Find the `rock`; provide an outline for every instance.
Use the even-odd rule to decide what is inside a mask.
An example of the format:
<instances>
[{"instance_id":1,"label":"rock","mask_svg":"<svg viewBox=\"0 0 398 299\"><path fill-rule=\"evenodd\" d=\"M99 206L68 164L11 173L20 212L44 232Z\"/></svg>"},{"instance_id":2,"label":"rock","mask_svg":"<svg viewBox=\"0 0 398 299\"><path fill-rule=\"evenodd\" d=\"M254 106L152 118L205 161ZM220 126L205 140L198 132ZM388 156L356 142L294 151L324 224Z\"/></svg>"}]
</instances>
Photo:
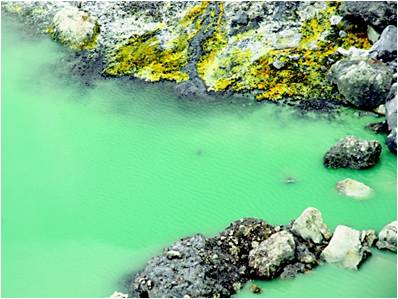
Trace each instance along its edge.
<instances>
[{"instance_id":1,"label":"rock","mask_svg":"<svg viewBox=\"0 0 398 299\"><path fill-rule=\"evenodd\" d=\"M388 129L388 125L386 121L381 121L383 122L371 123L370 123L365 127L372 131L378 134L383 133L388 134L390 130Z\"/></svg>"},{"instance_id":2,"label":"rock","mask_svg":"<svg viewBox=\"0 0 398 299\"><path fill-rule=\"evenodd\" d=\"M296 263L294 264L290 264L286 266L280 276L281 279L290 279L295 277L300 273L304 273L306 269L305 270L305 265L302 263Z\"/></svg>"},{"instance_id":3,"label":"rock","mask_svg":"<svg viewBox=\"0 0 398 299\"><path fill-rule=\"evenodd\" d=\"M374 54L375 58L380 59L384 61L389 61L393 60L397 58L397 28L392 25L388 25L383 31L378 41L371 47L370 52L372 54Z\"/></svg>"},{"instance_id":4,"label":"rock","mask_svg":"<svg viewBox=\"0 0 398 299\"><path fill-rule=\"evenodd\" d=\"M331 240L327 247L323 251L321 256L326 262L331 263L335 263L340 265L345 268L353 270L357 270L360 263L364 260L370 255L370 251L366 242L363 245L360 240L361 236L361 232L359 231L343 225L339 225L336 229Z\"/></svg>"},{"instance_id":5,"label":"rock","mask_svg":"<svg viewBox=\"0 0 398 299\"><path fill-rule=\"evenodd\" d=\"M255 294L258 294L262 292L262 289L258 286L256 284L252 284L250 287L250 291Z\"/></svg>"},{"instance_id":6,"label":"rock","mask_svg":"<svg viewBox=\"0 0 398 299\"><path fill-rule=\"evenodd\" d=\"M78 49L83 49L92 47L96 36L99 32L99 28L95 19L85 12L73 6L67 6L56 13L53 19L53 23L52 36L61 42L68 45L73 48Z\"/></svg>"},{"instance_id":7,"label":"rock","mask_svg":"<svg viewBox=\"0 0 398 299\"><path fill-rule=\"evenodd\" d=\"M322 241L330 239L331 234L323 220L320 210L310 207L305 209L303 213L293 222L292 228L292 232L296 234L305 240L309 240L317 244L322 243Z\"/></svg>"},{"instance_id":8,"label":"rock","mask_svg":"<svg viewBox=\"0 0 398 299\"><path fill-rule=\"evenodd\" d=\"M397 83L394 83L387 98L386 105L385 103L386 111L386 118L390 133L387 138L387 143L388 147L392 152L396 153L396 141L397 119Z\"/></svg>"},{"instance_id":9,"label":"rock","mask_svg":"<svg viewBox=\"0 0 398 299\"><path fill-rule=\"evenodd\" d=\"M333 146L329 150L325 155L323 159L323 163L325 167L332 168L343 168L362 169L369 168L375 165L379 160L382 148L379 142L375 140L363 140L358 138L354 136L347 136L339 141Z\"/></svg>"},{"instance_id":10,"label":"rock","mask_svg":"<svg viewBox=\"0 0 398 299\"><path fill-rule=\"evenodd\" d=\"M330 240L331 234L326 225L323 221L322 215L321 215L320 211L315 208L310 207L305 209L301 215L293 222L292 228L292 232L296 234L305 240L310 240L313 242L318 244L325 240Z\"/></svg>"},{"instance_id":11,"label":"rock","mask_svg":"<svg viewBox=\"0 0 398 299\"><path fill-rule=\"evenodd\" d=\"M342 1L339 9L342 15L346 17L350 17L353 19L361 19L368 24L370 24L376 28L376 29L381 30L386 26L390 24L396 24L397 20L396 19L397 7L395 1Z\"/></svg>"},{"instance_id":12,"label":"rock","mask_svg":"<svg viewBox=\"0 0 398 299\"><path fill-rule=\"evenodd\" d=\"M258 244L269 238L274 232L274 227L262 220L252 218L244 218L234 222L217 236L212 239L222 248L222 250L231 255L236 265L246 267L248 262L249 253L253 248L253 243Z\"/></svg>"},{"instance_id":13,"label":"rock","mask_svg":"<svg viewBox=\"0 0 398 299\"><path fill-rule=\"evenodd\" d=\"M128 298L128 294L126 294L119 292L115 291L110 297L111 298L117 299Z\"/></svg>"},{"instance_id":14,"label":"rock","mask_svg":"<svg viewBox=\"0 0 398 299\"><path fill-rule=\"evenodd\" d=\"M187 296L192 297L228 297L234 292L234 286L240 279L239 271L238 267L234 265L230 256L226 254L217 248L210 245L207 239L203 236L198 234L181 240L176 242L170 247L165 249L161 255L153 257L147 264L144 270L137 274L134 279L131 292L136 297L182 297ZM174 252L172 256L178 251L183 258L169 258L170 252Z\"/></svg>"},{"instance_id":15,"label":"rock","mask_svg":"<svg viewBox=\"0 0 398 299\"><path fill-rule=\"evenodd\" d=\"M377 107L385 101L392 83L392 72L386 65L381 62L366 58L352 57L340 60L331 67L329 75L330 80L337 85L339 91L349 103L359 108L366 109L371 109Z\"/></svg>"},{"instance_id":16,"label":"rock","mask_svg":"<svg viewBox=\"0 0 398 299\"><path fill-rule=\"evenodd\" d=\"M384 227L380 232L378 236L378 240L376 244L376 247L380 249L386 249L395 252L397 252L397 221L394 221Z\"/></svg>"},{"instance_id":17,"label":"rock","mask_svg":"<svg viewBox=\"0 0 398 299\"><path fill-rule=\"evenodd\" d=\"M368 25L367 28L368 39L374 44L379 39L380 35L372 26Z\"/></svg>"},{"instance_id":18,"label":"rock","mask_svg":"<svg viewBox=\"0 0 398 299\"><path fill-rule=\"evenodd\" d=\"M385 115L386 113L386 109L384 104L382 104L380 105L373 110L376 113L380 115Z\"/></svg>"},{"instance_id":19,"label":"rock","mask_svg":"<svg viewBox=\"0 0 398 299\"><path fill-rule=\"evenodd\" d=\"M336 184L336 188L338 192L346 196L363 199L368 197L374 192L371 188L364 184L358 181L348 178L341 181L340 181Z\"/></svg>"},{"instance_id":20,"label":"rock","mask_svg":"<svg viewBox=\"0 0 398 299\"><path fill-rule=\"evenodd\" d=\"M317 262L316 256L311 252L305 244L301 243L300 243L296 241L297 246L296 247L296 256L298 261L305 264L313 264Z\"/></svg>"},{"instance_id":21,"label":"rock","mask_svg":"<svg viewBox=\"0 0 398 299\"><path fill-rule=\"evenodd\" d=\"M166 253L167 258L172 259L178 258L178 259L182 258L182 256L180 252L175 250L171 250L167 252Z\"/></svg>"},{"instance_id":22,"label":"rock","mask_svg":"<svg viewBox=\"0 0 398 299\"><path fill-rule=\"evenodd\" d=\"M276 277L280 272L285 264L294 258L295 246L293 235L286 231L281 231L272 235L266 240L262 242L256 247L251 250L249 254L249 265L254 271L257 277L266 278L270 279Z\"/></svg>"}]
</instances>

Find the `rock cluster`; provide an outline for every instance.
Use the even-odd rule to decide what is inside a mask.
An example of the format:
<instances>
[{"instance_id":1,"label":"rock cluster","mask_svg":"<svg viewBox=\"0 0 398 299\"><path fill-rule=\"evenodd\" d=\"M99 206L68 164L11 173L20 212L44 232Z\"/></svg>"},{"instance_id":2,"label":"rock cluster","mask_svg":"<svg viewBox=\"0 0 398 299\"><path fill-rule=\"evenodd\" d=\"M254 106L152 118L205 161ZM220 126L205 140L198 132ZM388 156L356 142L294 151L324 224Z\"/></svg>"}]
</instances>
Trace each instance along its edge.
<instances>
[{"instance_id":1,"label":"rock cluster","mask_svg":"<svg viewBox=\"0 0 398 299\"><path fill-rule=\"evenodd\" d=\"M375 165L379 160L382 148L380 144L375 140L368 141L360 139L354 136L347 136L339 141L333 146L329 150L325 155L323 159L323 162L326 167L333 168L343 168L362 169L369 168Z\"/></svg>"},{"instance_id":2,"label":"rock cluster","mask_svg":"<svg viewBox=\"0 0 398 299\"><path fill-rule=\"evenodd\" d=\"M273 226L261 219L245 218L235 221L231 225L214 237L206 237L199 234L179 240L163 250L161 254L150 259L143 270L133 276L129 291L129 296L138 297L229 297L241 288L245 282L251 279L274 279L279 277L283 279L295 277L299 273L303 273L310 270L322 262L334 263L349 269L356 270L363 261L371 255L370 248L377 238L373 230L358 231L343 225L338 226L333 235L329 230L324 222L321 214L317 209L309 207L296 219L287 225ZM379 233L378 247L396 251L396 222L389 225ZM253 292L262 292L259 288L253 286Z\"/></svg>"}]
</instances>

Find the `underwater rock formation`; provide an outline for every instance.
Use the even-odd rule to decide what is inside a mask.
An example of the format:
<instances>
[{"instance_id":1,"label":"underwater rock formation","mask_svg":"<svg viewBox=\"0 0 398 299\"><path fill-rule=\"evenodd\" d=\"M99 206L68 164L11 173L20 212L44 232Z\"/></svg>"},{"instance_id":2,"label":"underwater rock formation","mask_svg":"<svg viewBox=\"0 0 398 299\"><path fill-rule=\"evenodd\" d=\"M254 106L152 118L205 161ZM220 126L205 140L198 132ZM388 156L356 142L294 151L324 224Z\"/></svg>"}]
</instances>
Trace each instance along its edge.
<instances>
[{"instance_id":1,"label":"underwater rock formation","mask_svg":"<svg viewBox=\"0 0 398 299\"><path fill-rule=\"evenodd\" d=\"M349 197L359 198L360 199L364 199L370 196L373 192L373 190L368 186L358 181L348 178L338 182L336 185L336 188L338 192Z\"/></svg>"},{"instance_id":2,"label":"underwater rock formation","mask_svg":"<svg viewBox=\"0 0 398 299\"><path fill-rule=\"evenodd\" d=\"M343 168L362 169L369 168L375 165L379 160L382 148L379 142L375 140L363 140L358 138L354 136L347 136L339 141L332 147L329 150L325 155L323 161L324 166L331 168Z\"/></svg>"}]
</instances>

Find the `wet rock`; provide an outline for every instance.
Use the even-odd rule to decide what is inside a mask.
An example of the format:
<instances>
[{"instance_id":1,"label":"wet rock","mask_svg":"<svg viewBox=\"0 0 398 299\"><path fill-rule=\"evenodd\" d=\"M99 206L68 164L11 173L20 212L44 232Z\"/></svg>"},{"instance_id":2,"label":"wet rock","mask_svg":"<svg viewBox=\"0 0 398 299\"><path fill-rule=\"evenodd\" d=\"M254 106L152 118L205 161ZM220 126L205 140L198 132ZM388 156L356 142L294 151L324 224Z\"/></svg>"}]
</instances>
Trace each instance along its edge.
<instances>
[{"instance_id":1,"label":"wet rock","mask_svg":"<svg viewBox=\"0 0 398 299\"><path fill-rule=\"evenodd\" d=\"M315 243L320 243L324 240L330 240L331 234L323 220L322 216L319 210L315 208L310 207L305 209L301 215L293 222L292 228L292 232L298 235L305 240L310 240Z\"/></svg>"},{"instance_id":2,"label":"wet rock","mask_svg":"<svg viewBox=\"0 0 398 299\"><path fill-rule=\"evenodd\" d=\"M386 249L395 252L397 252L397 221L394 221L384 227L380 232L378 236L378 240L376 244L376 247L380 249Z\"/></svg>"},{"instance_id":3,"label":"wet rock","mask_svg":"<svg viewBox=\"0 0 398 299\"><path fill-rule=\"evenodd\" d=\"M371 54L375 55L375 58L380 59L384 61L390 61L397 58L397 28L392 25L388 25L383 31L378 41L371 47L370 52Z\"/></svg>"},{"instance_id":4,"label":"wet rock","mask_svg":"<svg viewBox=\"0 0 398 299\"><path fill-rule=\"evenodd\" d=\"M253 283L250 287L250 291L255 294L258 294L262 292L262 290L258 285L254 284Z\"/></svg>"},{"instance_id":5,"label":"wet rock","mask_svg":"<svg viewBox=\"0 0 398 299\"><path fill-rule=\"evenodd\" d=\"M381 30L386 26L390 24L396 24L397 20L396 18L397 10L396 2L392 1L343 1L339 8L341 14L346 17L350 17L352 19L359 19L375 27L376 29Z\"/></svg>"},{"instance_id":6,"label":"wet rock","mask_svg":"<svg viewBox=\"0 0 398 299\"><path fill-rule=\"evenodd\" d=\"M258 244L269 238L274 232L273 226L260 219L250 218L244 218L230 224L226 229L217 236L213 238L214 242L224 251L232 256L236 265L243 267L241 272L248 274L247 263L248 263L249 253L252 249L254 244Z\"/></svg>"},{"instance_id":7,"label":"wet rock","mask_svg":"<svg viewBox=\"0 0 398 299\"><path fill-rule=\"evenodd\" d=\"M388 129L388 125L386 121L382 121L382 122L373 123L369 123L366 127L368 129L378 134L383 133L388 134L390 130Z\"/></svg>"},{"instance_id":8,"label":"wet rock","mask_svg":"<svg viewBox=\"0 0 398 299\"><path fill-rule=\"evenodd\" d=\"M232 262L231 258L216 247L209 246L207 239L201 235L196 235L176 242L170 247L165 249L161 255L153 257L147 264L144 270L136 275L132 285L131 293L141 297L182 297L186 296L193 297L229 297L234 291L233 283L239 282L240 277L238 269ZM169 258L170 252L174 252L172 256L176 256L175 252L179 252L183 258Z\"/></svg>"},{"instance_id":9,"label":"wet rock","mask_svg":"<svg viewBox=\"0 0 398 299\"><path fill-rule=\"evenodd\" d=\"M95 37L99 32L99 28L96 22L96 19L92 17L87 13L73 6L67 6L56 13L53 19L53 29L52 35L57 39L63 43L68 45L73 48L78 49L83 49L90 46L95 41Z\"/></svg>"},{"instance_id":10,"label":"wet rock","mask_svg":"<svg viewBox=\"0 0 398 299\"><path fill-rule=\"evenodd\" d=\"M262 242L252 249L249 254L249 265L254 271L257 277L267 278L269 279L278 276L284 265L294 259L295 245L293 235L286 231L281 231L272 235L266 240Z\"/></svg>"},{"instance_id":11,"label":"wet rock","mask_svg":"<svg viewBox=\"0 0 398 299\"><path fill-rule=\"evenodd\" d=\"M325 155L323 161L324 166L330 168L342 168L363 169L371 167L375 165L379 160L382 148L380 144L375 140L363 140L358 138L354 136L347 136L339 141L332 147L329 150Z\"/></svg>"},{"instance_id":12,"label":"wet rock","mask_svg":"<svg viewBox=\"0 0 398 299\"><path fill-rule=\"evenodd\" d=\"M370 196L373 192L373 190L368 186L358 181L348 178L341 181L340 181L336 184L336 188L338 192L346 196L351 197L362 199L364 199Z\"/></svg>"},{"instance_id":13,"label":"wet rock","mask_svg":"<svg viewBox=\"0 0 398 299\"><path fill-rule=\"evenodd\" d=\"M337 85L339 91L349 103L359 108L366 109L370 109L375 108L384 102L390 89L392 82L392 71L384 64L375 60L364 58L353 57L340 60L331 67L329 75L330 80Z\"/></svg>"},{"instance_id":14,"label":"wet rock","mask_svg":"<svg viewBox=\"0 0 398 299\"><path fill-rule=\"evenodd\" d=\"M306 271L305 264L301 263L293 263L295 264L290 264L286 266L280 276L281 279L290 279L296 277L299 273L303 273Z\"/></svg>"},{"instance_id":15,"label":"wet rock","mask_svg":"<svg viewBox=\"0 0 398 299\"><path fill-rule=\"evenodd\" d=\"M385 105L383 104L380 105L373 110L373 111L379 115L385 115L386 113Z\"/></svg>"},{"instance_id":16,"label":"wet rock","mask_svg":"<svg viewBox=\"0 0 398 299\"><path fill-rule=\"evenodd\" d=\"M297 260L301 263L312 265L317 263L317 258L314 253L309 250L309 249L305 244L301 243L297 240L295 240L296 245L297 243L296 250L296 256Z\"/></svg>"},{"instance_id":17,"label":"wet rock","mask_svg":"<svg viewBox=\"0 0 398 299\"><path fill-rule=\"evenodd\" d=\"M387 98L386 105L385 103L386 109L386 118L388 126L390 132L387 138L387 142L386 142L388 147L392 152L396 153L396 141L397 119L397 83L394 83Z\"/></svg>"},{"instance_id":18,"label":"wet rock","mask_svg":"<svg viewBox=\"0 0 398 299\"><path fill-rule=\"evenodd\" d=\"M345 268L353 270L357 270L360 263L366 259L371 253L369 248L369 244L366 239L361 243L361 232L359 231L343 225L339 225L336 229L330 242L326 248L323 251L321 255L324 260L329 263L334 263L339 265Z\"/></svg>"}]
</instances>

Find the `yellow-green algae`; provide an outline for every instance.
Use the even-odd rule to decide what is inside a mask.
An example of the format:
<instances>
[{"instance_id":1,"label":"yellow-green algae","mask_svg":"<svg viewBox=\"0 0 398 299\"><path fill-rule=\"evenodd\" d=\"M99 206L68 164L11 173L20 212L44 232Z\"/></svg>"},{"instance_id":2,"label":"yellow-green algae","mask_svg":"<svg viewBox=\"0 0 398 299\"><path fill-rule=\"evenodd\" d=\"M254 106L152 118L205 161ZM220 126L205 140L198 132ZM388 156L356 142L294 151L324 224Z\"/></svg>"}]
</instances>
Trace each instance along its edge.
<instances>
[{"instance_id":1,"label":"yellow-green algae","mask_svg":"<svg viewBox=\"0 0 398 299\"><path fill-rule=\"evenodd\" d=\"M338 2L328 2L325 9L317 13L315 17L304 22L300 30L302 36L299 45L293 48L279 49L266 49L266 44L261 50L262 54L258 59L253 59L254 55L250 49L241 49L233 45L246 39L257 39L261 42L263 33L251 30L228 37L226 30L226 23L223 3L219 1L219 16L214 16L217 12L214 8L209 12L214 20L205 30L214 30L211 36L202 43L202 55L196 65L198 74L209 90L217 91L232 90L238 92L257 90L257 100L278 100L285 97L305 99L326 98L336 95L335 88L326 79L326 74L338 47L348 48L353 47L368 49L371 45L367 38L366 32L354 32L347 30L344 38L338 36L338 28L330 24L330 17L335 14L339 4ZM104 70L105 74L116 76L131 75L150 81L158 81L164 79L180 82L189 79L189 75L182 68L189 62L188 49L190 41L200 31L209 2L202 2L190 9L180 21L175 31L178 37L172 41L172 46L166 49L162 49L156 30L137 36L131 37L126 44L119 47L109 59L110 63ZM283 67L279 70L272 65L276 61L283 63Z\"/></svg>"},{"instance_id":2,"label":"yellow-green algae","mask_svg":"<svg viewBox=\"0 0 398 299\"><path fill-rule=\"evenodd\" d=\"M158 36L159 30L152 31L139 36L132 36L126 44L118 48L113 56L109 57L110 62L104 71L105 74L114 76L131 75L150 81L169 80L173 80L177 82L185 81L189 79L189 75L182 69L188 62L188 51L189 43L200 29L203 21L199 16L203 15L208 5L208 2L202 2L189 10L180 21L179 28L174 29L178 32L178 37L171 41L171 47L167 49L162 49Z\"/></svg>"}]
</instances>

